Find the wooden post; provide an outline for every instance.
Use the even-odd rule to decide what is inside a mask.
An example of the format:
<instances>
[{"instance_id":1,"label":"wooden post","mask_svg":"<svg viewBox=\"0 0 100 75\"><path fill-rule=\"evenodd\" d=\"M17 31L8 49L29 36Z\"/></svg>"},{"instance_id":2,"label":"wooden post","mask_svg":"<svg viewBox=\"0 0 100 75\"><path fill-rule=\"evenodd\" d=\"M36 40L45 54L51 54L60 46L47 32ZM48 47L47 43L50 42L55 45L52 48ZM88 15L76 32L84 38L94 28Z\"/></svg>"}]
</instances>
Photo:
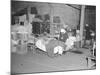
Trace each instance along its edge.
<instances>
[{"instance_id":1,"label":"wooden post","mask_svg":"<svg viewBox=\"0 0 100 75\"><path fill-rule=\"evenodd\" d=\"M31 10L29 5L27 8L27 20L29 24L30 22L30 14Z\"/></svg>"},{"instance_id":2,"label":"wooden post","mask_svg":"<svg viewBox=\"0 0 100 75\"><path fill-rule=\"evenodd\" d=\"M49 3L50 11L49 15L50 13L50 34L53 35L53 24L52 26L53 22L53 8L51 3Z\"/></svg>"},{"instance_id":3,"label":"wooden post","mask_svg":"<svg viewBox=\"0 0 100 75\"><path fill-rule=\"evenodd\" d=\"M83 34L84 26L84 22L85 10L85 5L82 5L81 9L81 13L80 24L80 32L81 44L81 48L83 45Z\"/></svg>"}]
</instances>

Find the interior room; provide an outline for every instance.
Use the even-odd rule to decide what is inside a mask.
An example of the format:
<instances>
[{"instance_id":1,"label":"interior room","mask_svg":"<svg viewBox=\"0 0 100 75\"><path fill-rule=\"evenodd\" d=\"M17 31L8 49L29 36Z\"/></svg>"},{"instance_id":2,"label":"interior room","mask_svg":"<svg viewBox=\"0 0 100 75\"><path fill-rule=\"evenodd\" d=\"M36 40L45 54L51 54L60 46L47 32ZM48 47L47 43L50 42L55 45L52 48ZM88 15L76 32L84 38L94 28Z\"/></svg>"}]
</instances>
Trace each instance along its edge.
<instances>
[{"instance_id":1,"label":"interior room","mask_svg":"<svg viewBox=\"0 0 100 75\"><path fill-rule=\"evenodd\" d=\"M19 1L14 1L12 0L11 3L11 73L14 74L14 73L19 74L30 73L49 72L66 71L81 70L85 70L96 69L96 6L87 5L67 4L55 3L39 2Z\"/></svg>"}]
</instances>

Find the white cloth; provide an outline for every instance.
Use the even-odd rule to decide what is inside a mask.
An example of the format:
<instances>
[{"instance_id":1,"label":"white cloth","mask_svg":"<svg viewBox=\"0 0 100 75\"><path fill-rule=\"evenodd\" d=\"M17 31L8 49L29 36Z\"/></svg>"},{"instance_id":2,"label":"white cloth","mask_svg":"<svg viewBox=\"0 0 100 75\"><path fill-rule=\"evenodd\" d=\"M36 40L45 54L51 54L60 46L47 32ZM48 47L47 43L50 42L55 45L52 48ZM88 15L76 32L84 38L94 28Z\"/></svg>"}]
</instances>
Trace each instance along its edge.
<instances>
[{"instance_id":1,"label":"white cloth","mask_svg":"<svg viewBox=\"0 0 100 75\"><path fill-rule=\"evenodd\" d=\"M23 16L19 16L19 22L25 22L26 20L26 15L21 15Z\"/></svg>"},{"instance_id":2,"label":"white cloth","mask_svg":"<svg viewBox=\"0 0 100 75\"><path fill-rule=\"evenodd\" d=\"M89 35L94 36L95 36L95 33L92 33Z\"/></svg>"},{"instance_id":3,"label":"white cloth","mask_svg":"<svg viewBox=\"0 0 100 75\"><path fill-rule=\"evenodd\" d=\"M63 52L63 48L60 46L56 46L54 49L54 54L59 53L57 54L62 54Z\"/></svg>"},{"instance_id":4,"label":"white cloth","mask_svg":"<svg viewBox=\"0 0 100 75\"><path fill-rule=\"evenodd\" d=\"M28 29L24 26L18 26L17 29L18 33L28 33L27 30Z\"/></svg>"},{"instance_id":5,"label":"white cloth","mask_svg":"<svg viewBox=\"0 0 100 75\"><path fill-rule=\"evenodd\" d=\"M32 32L32 25L29 23L28 22L25 26L26 30L28 33L29 34L33 33Z\"/></svg>"},{"instance_id":6,"label":"white cloth","mask_svg":"<svg viewBox=\"0 0 100 75\"><path fill-rule=\"evenodd\" d=\"M76 30L76 33L80 33L80 30Z\"/></svg>"},{"instance_id":7,"label":"white cloth","mask_svg":"<svg viewBox=\"0 0 100 75\"><path fill-rule=\"evenodd\" d=\"M74 43L76 40L76 38L72 36L70 36L66 41L65 43L67 47L66 46L66 51L72 48L74 44Z\"/></svg>"},{"instance_id":8,"label":"white cloth","mask_svg":"<svg viewBox=\"0 0 100 75\"><path fill-rule=\"evenodd\" d=\"M81 35L76 35L76 39L77 43L79 41L81 41L80 36Z\"/></svg>"},{"instance_id":9,"label":"white cloth","mask_svg":"<svg viewBox=\"0 0 100 75\"><path fill-rule=\"evenodd\" d=\"M61 31L59 32L65 33L67 31L65 29L61 29Z\"/></svg>"},{"instance_id":10,"label":"white cloth","mask_svg":"<svg viewBox=\"0 0 100 75\"><path fill-rule=\"evenodd\" d=\"M11 52L15 52L14 53L18 50L16 50L16 46L14 46L18 44L18 41L16 41L11 39Z\"/></svg>"},{"instance_id":11,"label":"white cloth","mask_svg":"<svg viewBox=\"0 0 100 75\"><path fill-rule=\"evenodd\" d=\"M46 49L45 44L43 39L38 39L40 40L37 40L36 44L37 48L42 49L40 50L46 51Z\"/></svg>"}]
</instances>

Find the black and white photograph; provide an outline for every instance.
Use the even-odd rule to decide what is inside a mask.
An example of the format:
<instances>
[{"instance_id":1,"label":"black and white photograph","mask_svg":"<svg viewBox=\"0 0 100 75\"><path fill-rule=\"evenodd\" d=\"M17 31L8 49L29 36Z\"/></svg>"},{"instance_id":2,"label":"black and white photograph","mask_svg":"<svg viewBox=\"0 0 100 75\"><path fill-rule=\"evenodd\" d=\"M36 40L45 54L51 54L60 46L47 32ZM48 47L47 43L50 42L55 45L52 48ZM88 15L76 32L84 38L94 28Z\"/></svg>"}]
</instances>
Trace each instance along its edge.
<instances>
[{"instance_id":1,"label":"black and white photograph","mask_svg":"<svg viewBox=\"0 0 100 75\"><path fill-rule=\"evenodd\" d=\"M11 22L10 26L11 38L11 51L10 49L11 55L11 73L12 75L21 74L28 74L41 73L58 72L62 72L84 70L95 70L96 68L96 5L87 5L77 4L63 3L43 2L31 1L11 0Z\"/></svg>"}]
</instances>

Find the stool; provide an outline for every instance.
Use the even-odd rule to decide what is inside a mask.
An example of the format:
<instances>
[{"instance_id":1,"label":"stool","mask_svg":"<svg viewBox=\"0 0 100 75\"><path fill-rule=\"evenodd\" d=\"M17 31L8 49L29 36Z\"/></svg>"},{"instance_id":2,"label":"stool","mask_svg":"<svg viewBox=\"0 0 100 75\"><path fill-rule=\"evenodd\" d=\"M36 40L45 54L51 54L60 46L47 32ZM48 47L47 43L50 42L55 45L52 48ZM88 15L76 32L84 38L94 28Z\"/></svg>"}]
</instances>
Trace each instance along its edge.
<instances>
[{"instance_id":1,"label":"stool","mask_svg":"<svg viewBox=\"0 0 100 75\"><path fill-rule=\"evenodd\" d=\"M96 57L92 56L88 56L90 57L86 57L87 63L87 67L92 69L93 68L97 67L96 66ZM92 64L93 63L95 64Z\"/></svg>"},{"instance_id":2,"label":"stool","mask_svg":"<svg viewBox=\"0 0 100 75\"><path fill-rule=\"evenodd\" d=\"M35 45L32 43L28 43L27 45L27 49L29 52L33 52L34 54L35 50Z\"/></svg>"}]
</instances>

